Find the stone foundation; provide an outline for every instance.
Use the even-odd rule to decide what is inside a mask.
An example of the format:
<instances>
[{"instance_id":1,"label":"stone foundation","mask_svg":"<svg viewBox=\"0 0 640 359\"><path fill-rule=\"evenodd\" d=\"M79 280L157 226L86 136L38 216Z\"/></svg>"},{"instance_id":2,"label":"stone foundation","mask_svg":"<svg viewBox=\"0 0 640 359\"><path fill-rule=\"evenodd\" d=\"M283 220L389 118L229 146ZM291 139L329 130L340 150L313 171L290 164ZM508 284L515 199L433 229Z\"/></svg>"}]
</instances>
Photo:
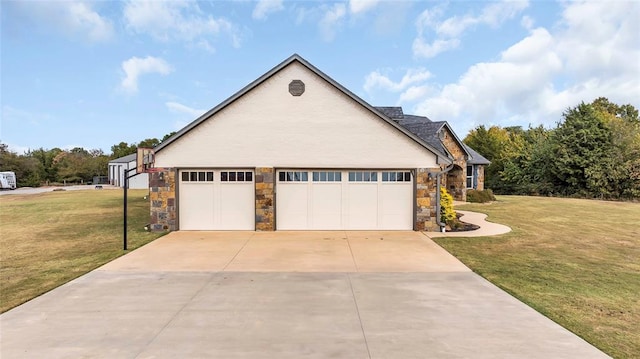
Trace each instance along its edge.
<instances>
[{"instance_id":1,"label":"stone foundation","mask_svg":"<svg viewBox=\"0 0 640 359\"><path fill-rule=\"evenodd\" d=\"M150 206L150 230L155 231L173 231L177 229L176 212L176 170L169 168L163 168L149 174Z\"/></svg>"},{"instance_id":2,"label":"stone foundation","mask_svg":"<svg viewBox=\"0 0 640 359\"><path fill-rule=\"evenodd\" d=\"M275 172L274 168L261 167L256 168L255 183L255 209L256 213L255 218L255 227L256 231L275 231L275 218L274 214L275 202L275 195L274 191L275 179Z\"/></svg>"}]
</instances>

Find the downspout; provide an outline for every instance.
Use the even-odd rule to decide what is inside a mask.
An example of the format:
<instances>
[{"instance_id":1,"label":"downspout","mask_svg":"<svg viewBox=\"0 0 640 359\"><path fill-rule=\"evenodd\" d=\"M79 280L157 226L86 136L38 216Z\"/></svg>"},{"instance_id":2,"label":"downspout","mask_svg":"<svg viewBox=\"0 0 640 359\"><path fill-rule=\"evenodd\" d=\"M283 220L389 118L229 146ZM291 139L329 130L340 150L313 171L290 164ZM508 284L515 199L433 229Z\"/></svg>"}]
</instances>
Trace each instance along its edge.
<instances>
[{"instance_id":1,"label":"downspout","mask_svg":"<svg viewBox=\"0 0 640 359\"><path fill-rule=\"evenodd\" d=\"M436 224L440 227L440 231L444 233L445 231L446 224L441 221L441 211L440 188L440 176L445 173L449 172L454 167L453 163L443 170L434 172L430 171L428 172L430 176L436 175L436 209L437 207L436 216Z\"/></svg>"}]
</instances>

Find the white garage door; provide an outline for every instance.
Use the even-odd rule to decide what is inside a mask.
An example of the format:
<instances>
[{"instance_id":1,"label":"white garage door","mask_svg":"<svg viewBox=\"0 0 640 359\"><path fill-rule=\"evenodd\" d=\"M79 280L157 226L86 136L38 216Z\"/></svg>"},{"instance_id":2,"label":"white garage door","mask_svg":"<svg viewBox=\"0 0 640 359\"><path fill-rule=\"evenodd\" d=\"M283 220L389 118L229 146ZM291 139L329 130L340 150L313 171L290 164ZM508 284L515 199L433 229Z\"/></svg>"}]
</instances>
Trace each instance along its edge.
<instances>
[{"instance_id":1,"label":"white garage door","mask_svg":"<svg viewBox=\"0 0 640 359\"><path fill-rule=\"evenodd\" d=\"M303 230L307 229L318 230L413 230L413 185L411 173L405 170L391 171L342 171L284 170L278 172L276 207L276 218L277 230Z\"/></svg>"},{"instance_id":2,"label":"white garage door","mask_svg":"<svg viewBox=\"0 0 640 359\"><path fill-rule=\"evenodd\" d=\"M181 170L179 177L180 181L178 191L179 201L179 226L181 230L253 230L255 226L255 192L253 171L247 170L211 170L196 169L192 170Z\"/></svg>"}]
</instances>

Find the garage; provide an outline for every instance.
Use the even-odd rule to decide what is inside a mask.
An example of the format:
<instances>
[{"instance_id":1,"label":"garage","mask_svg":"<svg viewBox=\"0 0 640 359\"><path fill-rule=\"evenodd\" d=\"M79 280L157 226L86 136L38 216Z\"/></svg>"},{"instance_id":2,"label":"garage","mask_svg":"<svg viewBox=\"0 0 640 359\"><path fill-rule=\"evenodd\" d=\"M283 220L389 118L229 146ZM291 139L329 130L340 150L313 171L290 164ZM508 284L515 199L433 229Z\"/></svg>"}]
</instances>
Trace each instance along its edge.
<instances>
[{"instance_id":1,"label":"garage","mask_svg":"<svg viewBox=\"0 0 640 359\"><path fill-rule=\"evenodd\" d=\"M254 230L255 226L254 174L253 170L225 169L221 170L213 169L187 169L179 171L179 225L181 230Z\"/></svg>"},{"instance_id":2,"label":"garage","mask_svg":"<svg viewBox=\"0 0 640 359\"><path fill-rule=\"evenodd\" d=\"M276 209L276 229L282 230L413 230L413 182L410 170L278 170L277 174Z\"/></svg>"},{"instance_id":3,"label":"garage","mask_svg":"<svg viewBox=\"0 0 640 359\"><path fill-rule=\"evenodd\" d=\"M434 198L437 178L431 175L452 164L453 155L444 148L443 140L456 144L454 136L440 136L435 132L449 129L424 117L404 114L400 107L373 107L299 56L295 54L196 119L154 149L154 171L150 176L151 200L151 227L153 231L168 230L427 230L438 228ZM466 168L465 152L456 146L453 152L460 157L460 168Z\"/></svg>"}]
</instances>

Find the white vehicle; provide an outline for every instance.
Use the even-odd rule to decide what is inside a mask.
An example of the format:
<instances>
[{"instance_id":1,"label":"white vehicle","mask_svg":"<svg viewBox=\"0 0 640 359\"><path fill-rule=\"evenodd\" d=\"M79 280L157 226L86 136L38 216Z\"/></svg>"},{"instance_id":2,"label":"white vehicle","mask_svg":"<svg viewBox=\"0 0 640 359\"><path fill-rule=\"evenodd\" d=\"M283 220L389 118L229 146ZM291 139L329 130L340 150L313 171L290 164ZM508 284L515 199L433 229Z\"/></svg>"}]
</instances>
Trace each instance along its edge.
<instances>
[{"instance_id":1,"label":"white vehicle","mask_svg":"<svg viewBox=\"0 0 640 359\"><path fill-rule=\"evenodd\" d=\"M16 189L16 176L14 172L8 172L0 172L0 188L3 189L9 189L13 190Z\"/></svg>"}]
</instances>

